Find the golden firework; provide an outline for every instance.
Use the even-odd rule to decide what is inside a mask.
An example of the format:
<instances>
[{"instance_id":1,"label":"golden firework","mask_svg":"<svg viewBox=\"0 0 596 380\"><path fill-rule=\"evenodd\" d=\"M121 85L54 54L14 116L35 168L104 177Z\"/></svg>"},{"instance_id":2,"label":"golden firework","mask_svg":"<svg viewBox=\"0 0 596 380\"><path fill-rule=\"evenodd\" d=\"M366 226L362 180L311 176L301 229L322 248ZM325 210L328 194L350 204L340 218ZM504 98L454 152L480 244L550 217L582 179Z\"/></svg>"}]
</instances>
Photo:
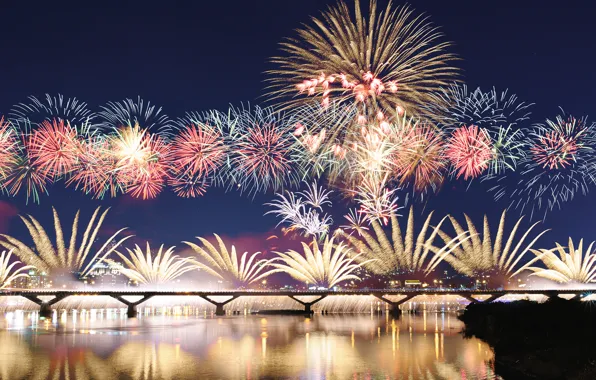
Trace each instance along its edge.
<instances>
[{"instance_id":1,"label":"golden firework","mask_svg":"<svg viewBox=\"0 0 596 380\"><path fill-rule=\"evenodd\" d=\"M525 268L535 272L531 275L534 275L561 283L567 283L571 282L582 283L591 283L596 282L596 251L593 251L593 241L584 252L583 247L583 238L576 248L570 237L568 243L568 249L556 242L556 248L550 249L531 250L537 257L528 263ZM534 267L530 266L537 261L541 261L547 268Z\"/></svg>"}]
</instances>

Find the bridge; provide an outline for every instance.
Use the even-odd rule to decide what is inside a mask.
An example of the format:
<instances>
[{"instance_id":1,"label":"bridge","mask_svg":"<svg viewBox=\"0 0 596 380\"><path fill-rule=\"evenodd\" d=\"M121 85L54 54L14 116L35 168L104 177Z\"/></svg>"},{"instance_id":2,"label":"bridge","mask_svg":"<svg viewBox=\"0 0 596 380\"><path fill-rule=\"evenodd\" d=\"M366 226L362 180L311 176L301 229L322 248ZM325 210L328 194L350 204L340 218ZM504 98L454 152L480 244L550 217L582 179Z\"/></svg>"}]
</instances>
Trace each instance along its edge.
<instances>
[{"instance_id":1,"label":"bridge","mask_svg":"<svg viewBox=\"0 0 596 380\"><path fill-rule=\"evenodd\" d=\"M44 317L52 317L52 306L70 296L109 296L126 305L128 317L137 317L137 306L150 299L157 296L193 296L201 298L215 306L217 316L225 315L224 306L233 300L245 296L257 296L262 297L277 296L287 296L303 306L305 314L311 314L313 305L329 296L372 296L388 304L391 313L398 317L401 313L399 306L419 296L425 295L432 296L443 296L452 295L464 298L472 303L485 303L492 302L506 295L543 295L550 298L568 294L573 299L580 300L594 293L596 289L570 289L548 290L544 289L512 290L474 290L452 289L371 289L349 290L244 290L200 291L179 291L127 290L120 291L106 290L59 290L43 289L41 290L6 290L0 291L0 296L20 296L40 306L40 315ZM306 301L296 298L303 296L316 296L314 300ZM141 296L138 301L130 301L124 298L128 296ZM212 297L226 296L231 298L224 301L216 301ZM402 296L402 298L396 301L389 299L390 296ZM53 296L49 301L43 301L40 297ZM489 296L485 299L475 297L479 296Z\"/></svg>"}]
</instances>

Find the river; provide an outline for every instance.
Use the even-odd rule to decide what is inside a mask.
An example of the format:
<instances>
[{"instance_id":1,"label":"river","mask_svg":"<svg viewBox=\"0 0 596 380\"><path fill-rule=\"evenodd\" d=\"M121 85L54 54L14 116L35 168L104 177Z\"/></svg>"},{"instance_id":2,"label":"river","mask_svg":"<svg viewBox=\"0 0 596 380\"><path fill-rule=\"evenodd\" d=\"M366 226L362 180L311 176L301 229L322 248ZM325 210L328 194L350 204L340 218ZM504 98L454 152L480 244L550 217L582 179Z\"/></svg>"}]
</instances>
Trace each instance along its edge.
<instances>
[{"instance_id":1,"label":"river","mask_svg":"<svg viewBox=\"0 0 596 380\"><path fill-rule=\"evenodd\" d=\"M396 321L384 315L351 314L315 315L311 318L295 316L278 316L234 315L219 317L202 314L145 316L129 319L113 310L89 310L78 313L55 313L53 319L39 320L37 313L18 311L4 313L0 321L0 378L4 380L15 379L396 379L501 379L494 374L492 363L493 353L488 345L476 339L464 339L460 333L462 324L453 313L404 314Z\"/></svg>"}]
</instances>

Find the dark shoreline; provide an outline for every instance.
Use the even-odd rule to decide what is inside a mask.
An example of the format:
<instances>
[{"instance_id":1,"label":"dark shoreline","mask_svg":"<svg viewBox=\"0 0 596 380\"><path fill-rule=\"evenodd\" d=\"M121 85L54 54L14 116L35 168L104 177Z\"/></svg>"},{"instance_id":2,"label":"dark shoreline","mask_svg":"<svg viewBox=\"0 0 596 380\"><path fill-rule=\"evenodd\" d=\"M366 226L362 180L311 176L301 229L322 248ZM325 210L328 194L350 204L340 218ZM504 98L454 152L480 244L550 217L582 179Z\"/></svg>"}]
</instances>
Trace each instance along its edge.
<instances>
[{"instance_id":1,"label":"dark shoreline","mask_svg":"<svg viewBox=\"0 0 596 380\"><path fill-rule=\"evenodd\" d=\"M507 303L498 302L486 304L470 304L459 318L466 324L463 333L466 337L474 336L488 343L495 351L495 372L506 379L596 379L596 307L590 302L574 301L554 298L542 304L529 301L518 301Z\"/></svg>"}]
</instances>

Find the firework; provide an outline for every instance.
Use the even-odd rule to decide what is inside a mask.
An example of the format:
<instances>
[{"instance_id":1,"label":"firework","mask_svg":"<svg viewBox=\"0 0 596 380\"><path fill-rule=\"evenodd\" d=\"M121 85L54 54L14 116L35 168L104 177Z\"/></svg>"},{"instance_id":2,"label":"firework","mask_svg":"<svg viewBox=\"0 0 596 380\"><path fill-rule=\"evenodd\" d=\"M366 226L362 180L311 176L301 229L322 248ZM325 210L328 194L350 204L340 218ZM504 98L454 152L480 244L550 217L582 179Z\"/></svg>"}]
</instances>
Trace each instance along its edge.
<instances>
[{"instance_id":1,"label":"firework","mask_svg":"<svg viewBox=\"0 0 596 380\"><path fill-rule=\"evenodd\" d=\"M21 263L20 261L16 261L10 264L10 260L12 255L12 251L9 252L3 251L0 255L0 290L11 286L11 285L17 278L29 276L24 272L34 267L27 265L28 266L23 266L13 271L14 267Z\"/></svg>"},{"instance_id":2,"label":"firework","mask_svg":"<svg viewBox=\"0 0 596 380\"><path fill-rule=\"evenodd\" d=\"M81 152L81 145L79 141L77 131L62 120L58 120L54 119L53 121L43 121L32 133L27 142L27 148L31 159L36 162L44 173L55 178L66 174L73 170Z\"/></svg>"},{"instance_id":3,"label":"firework","mask_svg":"<svg viewBox=\"0 0 596 380\"><path fill-rule=\"evenodd\" d=\"M508 171L515 171L520 161L526 157L526 144L524 131L514 126L510 125L506 127L491 128L488 133L492 142L492 150L493 156L488 163L487 177L488 179L505 174Z\"/></svg>"},{"instance_id":4,"label":"firework","mask_svg":"<svg viewBox=\"0 0 596 380\"><path fill-rule=\"evenodd\" d=\"M200 246L194 243L185 241L184 243L188 245L198 254L201 261L193 260L193 263L200 269L222 280L230 282L235 288L240 287L245 287L255 282L268 276L272 272L266 270L272 260L255 259L262 252L256 252L249 256L248 252L244 252L241 257L239 262L235 246L231 245L231 251L229 251L220 237L216 234L214 234L219 246L219 250L204 238L198 237L203 246Z\"/></svg>"},{"instance_id":5,"label":"firework","mask_svg":"<svg viewBox=\"0 0 596 380\"><path fill-rule=\"evenodd\" d=\"M240 185L241 191L246 187L251 192L265 191L270 188L276 190L282 187L288 182L295 182L295 174L292 168L291 147L294 142L290 131L285 124L285 120L269 109L262 109L256 106L253 111L247 110L236 110L239 128L235 135L231 159L233 168L231 175L233 181Z\"/></svg>"},{"instance_id":6,"label":"firework","mask_svg":"<svg viewBox=\"0 0 596 380\"><path fill-rule=\"evenodd\" d=\"M577 247L575 247L571 238L569 238L568 249L557 243L555 249L549 249L531 250L537 257L524 267L534 272L532 275L534 275L561 283L567 283L571 282L578 283L592 283L596 282L596 251L592 250L594 243L593 241L584 252L583 247L583 238ZM539 260L546 266L546 269L538 267L531 267L532 264Z\"/></svg>"},{"instance_id":7,"label":"firework","mask_svg":"<svg viewBox=\"0 0 596 380\"><path fill-rule=\"evenodd\" d=\"M451 129L467 125L475 125L481 128L491 128L506 125L517 128L529 118L531 103L520 102L515 94L509 95L508 90L498 93L495 88L488 92L484 92L479 88L469 92L467 85L455 83L443 89L438 94L439 101L426 103L430 113L437 113L443 115L442 126Z\"/></svg>"},{"instance_id":8,"label":"firework","mask_svg":"<svg viewBox=\"0 0 596 380\"><path fill-rule=\"evenodd\" d=\"M304 104L310 98L316 98L325 107L333 100L359 105L362 116L375 115L380 111L404 110L412 114L422 113L424 104L436 101L434 95L442 86L446 86L457 75L457 70L449 65L454 56L446 52L451 43L439 42L442 34L422 16L415 16L409 7L394 8L390 2L386 9L379 11L375 0L371 0L368 14L363 14L359 0L355 5L355 18L345 3L341 2L324 13L320 19L313 19L314 26L298 30L299 37L282 43L282 50L288 55L272 59L280 67L270 72L272 85L270 95L274 98L288 98L290 106ZM295 97L298 92L306 96Z\"/></svg>"},{"instance_id":9,"label":"firework","mask_svg":"<svg viewBox=\"0 0 596 380\"><path fill-rule=\"evenodd\" d=\"M368 216L357 209L350 209L344 217L348 222L348 224L340 226L340 229L336 232L340 233L346 230L351 230L357 232L360 236L362 233L362 231L366 231L369 229L367 225L369 221Z\"/></svg>"},{"instance_id":10,"label":"firework","mask_svg":"<svg viewBox=\"0 0 596 380\"><path fill-rule=\"evenodd\" d=\"M291 229L295 229L303 231L306 237L311 236L316 236L320 238L324 236L328 233L330 227L333 222L332 217L327 214L321 214L315 210L310 210L305 213L296 221L291 225Z\"/></svg>"},{"instance_id":11,"label":"firework","mask_svg":"<svg viewBox=\"0 0 596 380\"><path fill-rule=\"evenodd\" d=\"M162 108L156 108L156 106L138 97L136 101L129 99L119 102L108 102L98 114L101 121L100 125L107 131L117 130L124 126L139 125L144 129L152 133L156 133L166 137L172 137L176 130L176 127L165 114L162 113Z\"/></svg>"},{"instance_id":12,"label":"firework","mask_svg":"<svg viewBox=\"0 0 596 380\"><path fill-rule=\"evenodd\" d=\"M130 125L119 128L115 134L110 136L110 140L112 153L117 160L117 165L120 170L127 168L134 168L145 165L151 156L151 146L150 148L151 137L146 129L141 128L139 124L135 124L134 126Z\"/></svg>"},{"instance_id":13,"label":"firework","mask_svg":"<svg viewBox=\"0 0 596 380\"><path fill-rule=\"evenodd\" d=\"M371 225L375 233L376 237L362 228L357 226L352 227L358 232L362 239L347 234L341 231L339 233L345 236L348 240L361 254L361 260L374 259L378 260L369 261L366 267L374 273L384 275L392 275L402 273L414 273L424 277L428 276L450 252L469 238L467 231L448 242L444 247L429 255L432 245L445 218L432 228L432 232L427 239L427 234L433 213L429 214L414 241L414 212L412 206L409 215L405 235L403 234L396 214L392 213L390 217L392 235L389 239L378 220L372 220Z\"/></svg>"},{"instance_id":14,"label":"firework","mask_svg":"<svg viewBox=\"0 0 596 380\"><path fill-rule=\"evenodd\" d=\"M280 257L270 264L278 270L276 271L287 273L295 279L308 284L327 288L331 288L347 280L361 280L355 273L362 266L368 264L369 260L358 263L359 254L350 258L351 251L342 242L334 246L334 239L326 238L321 251L316 240L312 241L312 250L307 243L302 243L304 255L296 251L292 250L285 253L276 252Z\"/></svg>"},{"instance_id":15,"label":"firework","mask_svg":"<svg viewBox=\"0 0 596 380\"><path fill-rule=\"evenodd\" d=\"M517 241L515 235L524 217L518 219L503 246L503 241L505 233L505 223L506 211L503 211L494 242L492 240L487 216L485 214L482 235L482 240L477 229L469 217L464 214L470 239L463 241L462 237L466 231L453 217L449 217L457 235L454 239L439 229L438 233L445 245L450 247L451 251L449 255L444 258L454 269L463 274L470 276L485 274L497 274L512 277L521 272L525 268L515 269L519 262L535 243L547 230L541 232L520 251L524 242L538 222L529 227ZM456 247L451 248L455 241L460 244ZM434 252L439 250L435 247L430 247Z\"/></svg>"},{"instance_id":16,"label":"firework","mask_svg":"<svg viewBox=\"0 0 596 380\"><path fill-rule=\"evenodd\" d=\"M20 124L24 123L29 125L30 130L45 121L52 121L57 120L75 126L84 127L94 130L97 125L95 113L88 109L87 103L82 102L75 98L66 98L62 95L52 96L47 93L45 99L40 99L34 96L28 97L28 102L20 103L14 106L9 113L10 118L16 121Z\"/></svg>"},{"instance_id":17,"label":"firework","mask_svg":"<svg viewBox=\"0 0 596 380\"><path fill-rule=\"evenodd\" d=\"M307 190L297 193L305 198L305 203L317 209L322 210L322 206L327 204L331 207L332 203L329 198L329 195L334 191L325 190L322 186L318 188L316 180L310 185L307 184Z\"/></svg>"},{"instance_id":18,"label":"firework","mask_svg":"<svg viewBox=\"0 0 596 380\"><path fill-rule=\"evenodd\" d=\"M158 136L154 136L147 142L147 162L142 161L132 167L126 167L118 174L124 174L126 177L131 179L127 186L127 193L130 193L133 197L145 199L154 198L160 193L165 186L169 177L170 157L170 151L168 146L162 138Z\"/></svg>"},{"instance_id":19,"label":"firework","mask_svg":"<svg viewBox=\"0 0 596 380\"><path fill-rule=\"evenodd\" d=\"M463 175L465 181L477 177L488 168L490 161L494 158L492 143L487 131L476 126L463 126L454 130L449 140L445 155L450 161L456 173L457 178Z\"/></svg>"},{"instance_id":20,"label":"firework","mask_svg":"<svg viewBox=\"0 0 596 380\"><path fill-rule=\"evenodd\" d=\"M56 240L54 245L46 231L38 221L31 216L20 217L27 228L34 244L34 249L12 236L1 234L0 244L7 249L14 251L15 255L28 264L35 266L38 270L48 273L58 270L67 270L81 278L85 277L103 260L130 236L118 239L118 236L125 228L119 230L108 238L99 250L95 252L86 265L85 263L109 209L104 210L99 216L100 208L98 207L93 214L77 247L79 212L76 213L72 226L70 240L67 247L58 213L53 208L54 225Z\"/></svg>"},{"instance_id":21,"label":"firework","mask_svg":"<svg viewBox=\"0 0 596 380\"><path fill-rule=\"evenodd\" d=\"M553 121L548 119L546 124L539 124L535 126L526 143L530 148L529 153L520 162L518 176L507 181L499 179L491 189L495 194L495 199L510 197L510 207L518 209L523 213L529 213L532 220L537 213L542 213L543 220L548 212L573 198L577 192L587 193L596 176L593 154L596 143L596 123L589 124L585 118L579 119L570 116L560 115Z\"/></svg>"},{"instance_id":22,"label":"firework","mask_svg":"<svg viewBox=\"0 0 596 380\"><path fill-rule=\"evenodd\" d=\"M173 255L174 247L170 247L164 251L164 245L160 246L156 254L152 253L149 243L147 241L145 253L137 244L133 250L126 248L128 255L125 255L118 251L116 251L119 257L123 260L127 267L120 268L121 273L136 283L145 285L164 284L171 282L185 273L197 269L188 259L184 259L177 256ZM118 265L111 261L110 261L111 265Z\"/></svg>"},{"instance_id":23,"label":"firework","mask_svg":"<svg viewBox=\"0 0 596 380\"><path fill-rule=\"evenodd\" d=\"M16 196L24 187L26 194L26 200L28 204L30 198L38 204L40 200L40 194L44 193L48 194L46 186L51 182L51 177L40 166L37 161L31 159L23 144L17 145L17 153L14 157L14 162L6 174L6 178L3 185L11 196Z\"/></svg>"},{"instance_id":24,"label":"firework","mask_svg":"<svg viewBox=\"0 0 596 380\"><path fill-rule=\"evenodd\" d=\"M173 157L172 164L176 173L184 173L188 172L193 175L199 175L213 173L223 165L227 157L227 147L224 142L221 132L214 128L202 123L188 126L183 130L179 134L173 141L171 148Z\"/></svg>"}]
</instances>

